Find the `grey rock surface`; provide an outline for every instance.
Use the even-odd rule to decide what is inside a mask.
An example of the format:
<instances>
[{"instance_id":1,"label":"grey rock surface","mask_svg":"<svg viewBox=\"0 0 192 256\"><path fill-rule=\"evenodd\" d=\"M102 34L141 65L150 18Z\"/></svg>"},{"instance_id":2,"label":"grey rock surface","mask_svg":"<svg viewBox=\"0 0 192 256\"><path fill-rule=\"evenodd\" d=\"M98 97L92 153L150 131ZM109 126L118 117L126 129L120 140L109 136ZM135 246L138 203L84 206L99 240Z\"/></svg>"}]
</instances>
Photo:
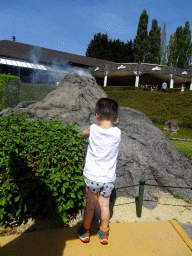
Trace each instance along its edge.
<instances>
[{"instance_id":1,"label":"grey rock surface","mask_svg":"<svg viewBox=\"0 0 192 256\"><path fill-rule=\"evenodd\" d=\"M34 120L39 118L48 119L54 119L57 117L68 122L68 120L74 122L81 119L85 120L89 120L90 113L94 111L95 106L95 102L102 97L107 97L106 93L99 86L96 82L95 78L85 77L87 76L81 76L73 72L63 75L60 81L57 88L51 92L40 102L24 102L20 103L14 108L6 109L0 112L0 117L11 114L11 109L16 116L18 110L23 112L25 114L29 114L29 119Z\"/></svg>"},{"instance_id":2,"label":"grey rock surface","mask_svg":"<svg viewBox=\"0 0 192 256\"><path fill-rule=\"evenodd\" d=\"M120 107L118 120L113 126L122 129L122 134L117 161L116 197L129 195L129 196L134 198L138 197L139 191L139 186L133 186L138 184L142 178L146 184L156 185L155 181L161 186L186 187L189 189L175 188L164 188L162 189L175 195L176 193L186 199L192 200L192 159L179 152L179 150L172 145L170 141L161 130L154 126L152 122L142 112L126 107ZM154 209L157 205L157 203L150 193L151 186L145 186L144 190L143 205L150 210ZM90 119L90 123L97 123L95 116L93 114ZM117 188L131 186L122 190Z\"/></svg>"},{"instance_id":3,"label":"grey rock surface","mask_svg":"<svg viewBox=\"0 0 192 256\"><path fill-rule=\"evenodd\" d=\"M118 120L113 126L122 129L122 134L117 161L117 169L116 189L111 197L111 201L115 201L115 197L126 196L137 198L139 193L139 188L138 184L141 179L145 180L145 184L156 185L156 181L161 186L186 187L189 189L175 188L168 187L163 189L173 194L177 194L186 199L192 200L192 159L179 152L179 150L172 145L169 139L165 136L161 130L155 127L150 119L141 112L127 107L120 107ZM79 75L75 73L70 73L62 77L57 89L47 95L42 102L37 102L29 104L23 104L19 103L13 110L16 115L18 110L24 110L23 112L29 114L31 120L41 118L45 119L49 118L54 120L56 117L60 118L61 125L76 122L80 125L76 128L81 132L86 129L92 124L97 124L97 122L94 111L97 100L103 97L108 97L104 90L97 85L95 78L91 78ZM157 205L157 203L150 193L151 186L146 185L144 190L143 205L150 210L154 209ZM0 112L0 117L11 113L11 108ZM128 188L118 189L122 187Z\"/></svg>"}]
</instances>

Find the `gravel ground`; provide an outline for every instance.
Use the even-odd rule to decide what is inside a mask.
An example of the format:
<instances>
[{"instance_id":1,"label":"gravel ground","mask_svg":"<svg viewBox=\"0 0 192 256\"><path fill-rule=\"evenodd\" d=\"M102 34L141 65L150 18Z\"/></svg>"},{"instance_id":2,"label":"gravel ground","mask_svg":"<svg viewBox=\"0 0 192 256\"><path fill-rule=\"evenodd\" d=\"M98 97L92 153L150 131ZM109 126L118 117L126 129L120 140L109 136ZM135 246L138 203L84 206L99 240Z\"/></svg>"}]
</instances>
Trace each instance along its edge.
<instances>
[{"instance_id":1,"label":"gravel ground","mask_svg":"<svg viewBox=\"0 0 192 256\"><path fill-rule=\"evenodd\" d=\"M165 221L173 219L176 219L180 225L192 240L192 203L187 203L182 199L175 199L169 192L165 192L161 189L157 187L153 187L151 191L152 195L158 198L158 204L156 208L152 210L149 210L144 207L142 209L142 214L140 219L136 215L136 207L134 198L125 197L121 197L117 198L113 210L113 214L110 220L110 223L114 223L133 222L144 222ZM49 229L53 228L50 221L46 219L40 217L36 220L29 219L27 223L19 225L15 222L12 223L12 228L3 229L5 228L1 227L0 230L0 235L7 235L33 231L36 230ZM80 212L76 219L69 221L69 227L72 227L81 222L82 217ZM58 227L64 227L63 225Z\"/></svg>"}]
</instances>

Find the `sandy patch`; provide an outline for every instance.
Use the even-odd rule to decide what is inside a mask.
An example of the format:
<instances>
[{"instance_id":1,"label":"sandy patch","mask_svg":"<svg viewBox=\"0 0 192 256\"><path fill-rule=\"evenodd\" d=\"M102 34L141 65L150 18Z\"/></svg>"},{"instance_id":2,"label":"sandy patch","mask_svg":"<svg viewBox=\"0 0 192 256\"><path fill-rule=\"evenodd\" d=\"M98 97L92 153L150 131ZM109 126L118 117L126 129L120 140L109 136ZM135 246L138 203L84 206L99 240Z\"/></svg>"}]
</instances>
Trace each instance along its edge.
<instances>
[{"instance_id":1,"label":"sandy patch","mask_svg":"<svg viewBox=\"0 0 192 256\"><path fill-rule=\"evenodd\" d=\"M184 224L188 224L188 223L192 224L192 202L188 203L181 199L176 199L169 193L160 190L157 192L153 192L152 195L158 198L158 204L156 208L152 210L149 210L143 206L142 211L141 218L138 218L136 214L136 206L134 198L124 197L117 197L113 210L113 214L111 220L110 218L110 223L115 223L120 222L118 223L129 222L144 222L163 221L167 221L175 218L179 222ZM40 230L49 229L53 228L51 223L49 220L45 219L32 220L31 217L26 224L22 224L18 226L17 224L13 222L13 229L8 228L6 231L3 227L0 227L0 233L5 235L20 233L27 231ZM81 211L78 216L74 219L69 222L69 227L72 227L83 221L82 220ZM59 226L63 228L63 225Z\"/></svg>"},{"instance_id":2,"label":"sandy patch","mask_svg":"<svg viewBox=\"0 0 192 256\"><path fill-rule=\"evenodd\" d=\"M187 203L182 199L178 199L174 198L171 194L162 192L157 193L152 194L158 198L158 204L156 208L152 210L149 210L143 206L142 209L141 218L138 218L136 214L136 208L135 199L131 198L121 197L117 198L114 206L113 215L110 221L111 223L120 222L147 222L151 221L151 222L160 220L161 221L165 221L169 220L174 219L182 223L192 223L192 204Z\"/></svg>"}]
</instances>

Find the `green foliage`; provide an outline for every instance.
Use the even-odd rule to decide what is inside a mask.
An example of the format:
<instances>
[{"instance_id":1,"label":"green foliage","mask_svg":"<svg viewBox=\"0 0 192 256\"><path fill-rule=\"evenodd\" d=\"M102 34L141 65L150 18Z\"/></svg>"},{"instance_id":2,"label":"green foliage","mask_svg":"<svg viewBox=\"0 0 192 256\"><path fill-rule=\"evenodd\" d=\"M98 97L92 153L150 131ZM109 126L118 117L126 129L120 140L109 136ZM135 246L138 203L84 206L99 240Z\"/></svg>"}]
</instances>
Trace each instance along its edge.
<instances>
[{"instance_id":1,"label":"green foliage","mask_svg":"<svg viewBox=\"0 0 192 256\"><path fill-rule=\"evenodd\" d=\"M156 19L152 19L152 27L148 35L148 17L146 10L144 9L140 16L137 30L137 34L133 42L131 40L126 43L120 41L119 39L115 40L109 39L107 34L103 34L99 33L94 35L94 39L91 40L88 46L86 53L86 57L89 57L101 59L119 63L130 63L134 62L149 63L175 66L176 65L181 68L188 68L192 57L192 52L191 33L189 21L186 22L184 28L181 26L177 28L177 31L170 36L169 44L166 46L166 38L167 34L165 22L161 33L161 28L159 27Z\"/></svg>"},{"instance_id":2,"label":"green foliage","mask_svg":"<svg viewBox=\"0 0 192 256\"><path fill-rule=\"evenodd\" d=\"M148 26L148 16L146 10L144 9L140 16L137 32L137 34L134 40L134 61L137 62L147 62L149 57L148 55L149 51L149 45Z\"/></svg>"},{"instance_id":3,"label":"green foliage","mask_svg":"<svg viewBox=\"0 0 192 256\"><path fill-rule=\"evenodd\" d=\"M182 141L171 141L171 142L174 146L180 150L180 152L186 155L187 155L192 158L192 142Z\"/></svg>"},{"instance_id":4,"label":"green foliage","mask_svg":"<svg viewBox=\"0 0 192 256\"><path fill-rule=\"evenodd\" d=\"M62 126L58 118L53 121L40 119L33 121L27 120L28 116L19 112L17 117L13 113L0 119L1 134L0 141L0 217L1 223L6 224L14 219L21 218L27 221L27 216L31 215L33 208L37 208L33 216L41 216L50 219L54 225L61 223L66 223L71 218L76 216L83 205L84 185L82 172L84 164L85 140L76 128L77 123Z\"/></svg>"},{"instance_id":5,"label":"green foliage","mask_svg":"<svg viewBox=\"0 0 192 256\"><path fill-rule=\"evenodd\" d=\"M122 63L133 63L134 61L133 50L134 52L134 45L132 41L133 40L127 41L126 45L123 41L123 50L124 56L122 56Z\"/></svg>"},{"instance_id":6,"label":"green foliage","mask_svg":"<svg viewBox=\"0 0 192 256\"><path fill-rule=\"evenodd\" d=\"M129 90L121 91L121 90L113 92L114 91L107 91L105 87L103 87L107 94L109 98L114 98L118 102L120 106L124 107L128 107L139 110L145 114L148 118L154 122L160 123L164 124L167 120L174 119L178 121L180 126L192 128L192 91L186 90L181 93L165 93L158 91L153 91L133 90ZM179 91L181 90L176 89Z\"/></svg>"},{"instance_id":7,"label":"green foliage","mask_svg":"<svg viewBox=\"0 0 192 256\"><path fill-rule=\"evenodd\" d=\"M164 126L164 123L160 124L160 123L153 122L153 124L161 130L165 135L167 137L179 138L184 139L192 139L192 129L185 127L179 126L179 131L176 133L171 132L167 132L163 130Z\"/></svg>"},{"instance_id":8,"label":"green foliage","mask_svg":"<svg viewBox=\"0 0 192 256\"><path fill-rule=\"evenodd\" d=\"M109 42L108 53L109 57L106 59L113 62L122 63L129 63L133 62L133 44L132 40L128 41L127 42L127 43L122 42L118 39L119 40L110 40Z\"/></svg>"},{"instance_id":9,"label":"green foliage","mask_svg":"<svg viewBox=\"0 0 192 256\"><path fill-rule=\"evenodd\" d=\"M175 88L167 88L166 93L180 93L181 91L181 89Z\"/></svg>"},{"instance_id":10,"label":"green foliage","mask_svg":"<svg viewBox=\"0 0 192 256\"><path fill-rule=\"evenodd\" d=\"M152 27L149 33L149 57L148 61L149 63L153 63L160 64L161 57L160 56L160 46L161 40L160 33L161 29L162 28L158 27L158 23L156 19L153 19L152 22Z\"/></svg>"},{"instance_id":11,"label":"green foliage","mask_svg":"<svg viewBox=\"0 0 192 256\"><path fill-rule=\"evenodd\" d=\"M101 34L101 32L99 33L94 35L94 39L92 39L88 46L86 53L86 57L98 58L99 59L108 60L108 51L105 50L108 49L109 43L108 35L106 34Z\"/></svg>"},{"instance_id":12,"label":"green foliage","mask_svg":"<svg viewBox=\"0 0 192 256\"><path fill-rule=\"evenodd\" d=\"M133 43L131 40L126 43L120 41L119 39L115 40L109 39L107 34L101 34L101 32L99 33L94 35L94 39L92 39L88 46L86 53L86 57L90 57L95 58L106 60L119 63L126 63L133 62Z\"/></svg>"},{"instance_id":13,"label":"green foliage","mask_svg":"<svg viewBox=\"0 0 192 256\"><path fill-rule=\"evenodd\" d=\"M168 60L167 65L169 66L173 65L171 66L175 66L177 61L177 56L178 58L177 53L176 38L176 34L175 33L170 35L170 39L167 50L168 52Z\"/></svg>"},{"instance_id":14,"label":"green foliage","mask_svg":"<svg viewBox=\"0 0 192 256\"><path fill-rule=\"evenodd\" d=\"M35 84L23 83L19 81L14 81L7 84L10 85L10 89L14 88L15 84L13 84L13 88L11 83L18 83L17 87L15 87L20 89L13 93L16 93L14 94L9 94L7 98L6 96L5 99L4 106L2 103L2 98L0 98L0 107L2 104L3 106L1 110L5 109L11 106L14 107L20 102L25 101L41 101L51 92L56 89L55 85L45 84ZM10 105L7 104L7 102L11 95L12 99L12 100Z\"/></svg>"},{"instance_id":15,"label":"green foliage","mask_svg":"<svg viewBox=\"0 0 192 256\"><path fill-rule=\"evenodd\" d=\"M51 92L56 89L55 85L45 84L37 84L21 83L20 100L20 102L25 101L41 101Z\"/></svg>"},{"instance_id":16,"label":"green foliage","mask_svg":"<svg viewBox=\"0 0 192 256\"><path fill-rule=\"evenodd\" d=\"M134 91L132 90L137 91L150 91L150 88L141 87L127 86L109 86L105 87L105 92L109 92L120 91L125 91L130 90ZM101 88L104 88L102 85Z\"/></svg>"},{"instance_id":17,"label":"green foliage","mask_svg":"<svg viewBox=\"0 0 192 256\"><path fill-rule=\"evenodd\" d=\"M14 104L20 103L19 102L20 82L20 78L16 76L9 74L0 74L0 110L10 107Z\"/></svg>"},{"instance_id":18,"label":"green foliage","mask_svg":"<svg viewBox=\"0 0 192 256\"><path fill-rule=\"evenodd\" d=\"M161 34L161 40L160 51L161 63L162 65L166 65L167 61L166 42L167 31L166 30L166 23L164 23Z\"/></svg>"},{"instance_id":19,"label":"green foliage","mask_svg":"<svg viewBox=\"0 0 192 256\"><path fill-rule=\"evenodd\" d=\"M189 21L186 21L185 26L183 30L184 38L184 52L185 56L186 60L185 58L185 63L184 67L187 68L188 68L190 63L191 63L192 54L192 50L191 33Z\"/></svg>"},{"instance_id":20,"label":"green foliage","mask_svg":"<svg viewBox=\"0 0 192 256\"><path fill-rule=\"evenodd\" d=\"M170 36L170 39L168 47L168 61L167 65L171 65L175 66L177 64L178 67L181 68L189 68L190 60L191 62L192 52L191 34L190 25L188 21L187 21L184 28L181 26L177 27L177 29L175 33Z\"/></svg>"}]
</instances>

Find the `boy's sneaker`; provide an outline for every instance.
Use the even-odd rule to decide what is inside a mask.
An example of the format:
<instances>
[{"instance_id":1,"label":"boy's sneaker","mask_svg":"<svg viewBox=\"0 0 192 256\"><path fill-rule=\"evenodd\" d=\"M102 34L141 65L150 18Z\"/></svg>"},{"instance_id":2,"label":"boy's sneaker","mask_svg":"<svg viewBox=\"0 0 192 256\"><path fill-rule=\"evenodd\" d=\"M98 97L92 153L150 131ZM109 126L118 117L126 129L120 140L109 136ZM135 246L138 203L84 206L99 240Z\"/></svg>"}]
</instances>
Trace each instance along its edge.
<instances>
[{"instance_id":1,"label":"boy's sneaker","mask_svg":"<svg viewBox=\"0 0 192 256\"><path fill-rule=\"evenodd\" d=\"M81 241L86 243L89 242L90 238L89 229L85 229L82 224L78 229L77 232L77 234Z\"/></svg>"},{"instance_id":2,"label":"boy's sneaker","mask_svg":"<svg viewBox=\"0 0 192 256\"><path fill-rule=\"evenodd\" d=\"M109 231L109 227L108 230L105 232L100 229L102 228L99 228L97 234L99 236L101 244L108 244L108 239Z\"/></svg>"}]
</instances>

